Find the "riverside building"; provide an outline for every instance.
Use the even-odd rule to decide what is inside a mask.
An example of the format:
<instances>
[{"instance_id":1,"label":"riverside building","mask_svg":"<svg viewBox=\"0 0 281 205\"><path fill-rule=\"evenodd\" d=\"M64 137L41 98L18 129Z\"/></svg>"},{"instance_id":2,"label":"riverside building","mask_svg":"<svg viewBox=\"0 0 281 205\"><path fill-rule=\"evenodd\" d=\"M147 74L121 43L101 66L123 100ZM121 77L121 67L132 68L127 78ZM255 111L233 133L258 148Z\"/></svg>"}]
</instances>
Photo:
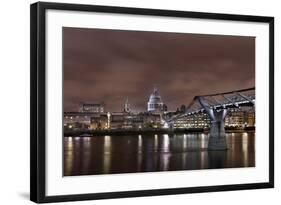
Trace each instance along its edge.
<instances>
[{"instance_id":1,"label":"riverside building","mask_svg":"<svg viewBox=\"0 0 281 205\"><path fill-rule=\"evenodd\" d=\"M156 129L167 128L165 125L165 117L170 117L179 113L178 112L185 113L185 108L175 112L167 111L167 107L163 102L157 88L155 88L149 98L147 104L147 111L141 112L134 112L131 107L128 98L125 101L123 108L120 112L106 112L104 103L80 103L77 112L64 112L64 130L109 130L132 129ZM225 119L225 126L231 128L236 128L255 127L255 112L254 108L246 109L248 108L242 109L230 109ZM211 123L207 113L198 113L193 115L189 115L179 119L176 119L173 123L173 128L178 129L201 128L209 128Z\"/></svg>"}]
</instances>

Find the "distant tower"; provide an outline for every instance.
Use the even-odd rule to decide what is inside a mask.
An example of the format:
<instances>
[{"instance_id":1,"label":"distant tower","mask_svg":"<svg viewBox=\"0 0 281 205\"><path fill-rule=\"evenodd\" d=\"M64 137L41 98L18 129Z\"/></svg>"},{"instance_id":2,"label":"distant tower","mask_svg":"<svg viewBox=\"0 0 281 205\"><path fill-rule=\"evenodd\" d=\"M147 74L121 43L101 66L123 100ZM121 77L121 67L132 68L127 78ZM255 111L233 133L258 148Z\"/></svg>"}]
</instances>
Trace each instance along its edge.
<instances>
[{"instance_id":1,"label":"distant tower","mask_svg":"<svg viewBox=\"0 0 281 205\"><path fill-rule=\"evenodd\" d=\"M163 105L164 105L162 101L161 102L161 97L159 93L159 92L155 86L153 92L150 96L149 99L149 100L147 104L148 105L147 110L149 112L162 112L163 110Z\"/></svg>"},{"instance_id":2,"label":"distant tower","mask_svg":"<svg viewBox=\"0 0 281 205\"><path fill-rule=\"evenodd\" d=\"M130 105L128 101L128 96L125 102L124 108L124 112L130 113L128 112L132 111L130 109Z\"/></svg>"}]
</instances>

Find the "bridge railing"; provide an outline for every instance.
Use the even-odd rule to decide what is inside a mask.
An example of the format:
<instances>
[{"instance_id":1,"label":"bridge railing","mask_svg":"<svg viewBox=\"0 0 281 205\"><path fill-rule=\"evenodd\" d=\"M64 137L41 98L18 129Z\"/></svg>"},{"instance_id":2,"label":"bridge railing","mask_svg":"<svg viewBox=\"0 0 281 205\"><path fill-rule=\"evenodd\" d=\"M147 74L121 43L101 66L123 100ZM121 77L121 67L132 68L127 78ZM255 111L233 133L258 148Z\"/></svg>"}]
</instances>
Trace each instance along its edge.
<instances>
[{"instance_id":1,"label":"bridge railing","mask_svg":"<svg viewBox=\"0 0 281 205\"><path fill-rule=\"evenodd\" d=\"M252 88L247 88L247 89L231 91L227 92L217 93L206 95L195 96L193 99L186 108L185 112L183 113L178 113L171 117L166 117L165 121L169 123L170 123L181 118L191 115L193 115L206 112L205 108L217 110L232 108L239 108L243 106L255 106L255 89L254 87ZM202 104L203 102L204 106L203 108Z\"/></svg>"}]
</instances>

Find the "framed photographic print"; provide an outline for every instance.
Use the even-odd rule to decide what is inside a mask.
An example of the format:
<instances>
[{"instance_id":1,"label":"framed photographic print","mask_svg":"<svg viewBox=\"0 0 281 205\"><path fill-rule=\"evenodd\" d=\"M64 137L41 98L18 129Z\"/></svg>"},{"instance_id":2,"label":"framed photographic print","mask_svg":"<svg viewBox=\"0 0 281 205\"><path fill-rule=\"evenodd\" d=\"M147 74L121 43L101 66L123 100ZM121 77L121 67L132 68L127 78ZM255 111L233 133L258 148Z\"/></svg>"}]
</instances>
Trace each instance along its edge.
<instances>
[{"instance_id":1,"label":"framed photographic print","mask_svg":"<svg viewBox=\"0 0 281 205\"><path fill-rule=\"evenodd\" d=\"M274 188L274 18L270 17L164 10L39 2L31 5L31 183L31 200L37 203L144 196L266 188Z\"/></svg>"}]
</instances>

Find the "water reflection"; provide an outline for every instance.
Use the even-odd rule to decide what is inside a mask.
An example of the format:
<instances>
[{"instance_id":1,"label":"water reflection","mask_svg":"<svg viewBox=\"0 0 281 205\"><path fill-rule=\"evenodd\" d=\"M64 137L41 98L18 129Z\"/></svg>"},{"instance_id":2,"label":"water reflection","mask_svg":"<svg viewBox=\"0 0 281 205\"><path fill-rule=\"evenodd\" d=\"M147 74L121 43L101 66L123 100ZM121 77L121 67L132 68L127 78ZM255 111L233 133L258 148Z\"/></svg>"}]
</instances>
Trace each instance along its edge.
<instances>
[{"instance_id":1,"label":"water reflection","mask_svg":"<svg viewBox=\"0 0 281 205\"><path fill-rule=\"evenodd\" d=\"M248 166L248 133L244 132L246 133L243 133L242 138L242 142L243 158L244 166Z\"/></svg>"},{"instance_id":2,"label":"water reflection","mask_svg":"<svg viewBox=\"0 0 281 205\"><path fill-rule=\"evenodd\" d=\"M199 134L177 134L171 135L165 134L145 135L123 136L108 136L80 137L64 137L64 176L77 175L105 174L114 173L152 172L154 171L185 170L219 168L242 167L250 167L255 166L255 133L230 133L226 135L226 141L229 149L226 151L207 151L209 134L197 133Z\"/></svg>"},{"instance_id":3,"label":"water reflection","mask_svg":"<svg viewBox=\"0 0 281 205\"><path fill-rule=\"evenodd\" d=\"M73 164L73 156L74 158L73 153L74 153L73 148L73 138L71 137L66 137L65 139L64 137L65 143L64 150L65 156L64 160L66 161L64 162L65 166L64 175L71 175L72 168Z\"/></svg>"},{"instance_id":4,"label":"water reflection","mask_svg":"<svg viewBox=\"0 0 281 205\"><path fill-rule=\"evenodd\" d=\"M158 135L156 135L158 134L154 135L154 150L155 152L158 151Z\"/></svg>"},{"instance_id":5,"label":"water reflection","mask_svg":"<svg viewBox=\"0 0 281 205\"><path fill-rule=\"evenodd\" d=\"M83 173L87 172L88 168L89 169L91 157L91 150L92 152L91 145L92 145L90 139L90 137L85 137L83 141L82 139L82 146L84 150L83 152L82 163L82 171Z\"/></svg>"},{"instance_id":6,"label":"water reflection","mask_svg":"<svg viewBox=\"0 0 281 205\"><path fill-rule=\"evenodd\" d=\"M103 163L103 173L105 174L110 172L111 162L111 149L112 151L111 142L111 136L105 136L104 139L104 151L103 158L104 156Z\"/></svg>"},{"instance_id":7,"label":"water reflection","mask_svg":"<svg viewBox=\"0 0 281 205\"><path fill-rule=\"evenodd\" d=\"M162 147L161 147L163 152L169 152L169 146L170 142L169 135L168 134L164 134L163 136L163 140Z\"/></svg>"},{"instance_id":8,"label":"water reflection","mask_svg":"<svg viewBox=\"0 0 281 205\"><path fill-rule=\"evenodd\" d=\"M142 151L142 136L140 135L138 135L138 152L141 153Z\"/></svg>"}]
</instances>

